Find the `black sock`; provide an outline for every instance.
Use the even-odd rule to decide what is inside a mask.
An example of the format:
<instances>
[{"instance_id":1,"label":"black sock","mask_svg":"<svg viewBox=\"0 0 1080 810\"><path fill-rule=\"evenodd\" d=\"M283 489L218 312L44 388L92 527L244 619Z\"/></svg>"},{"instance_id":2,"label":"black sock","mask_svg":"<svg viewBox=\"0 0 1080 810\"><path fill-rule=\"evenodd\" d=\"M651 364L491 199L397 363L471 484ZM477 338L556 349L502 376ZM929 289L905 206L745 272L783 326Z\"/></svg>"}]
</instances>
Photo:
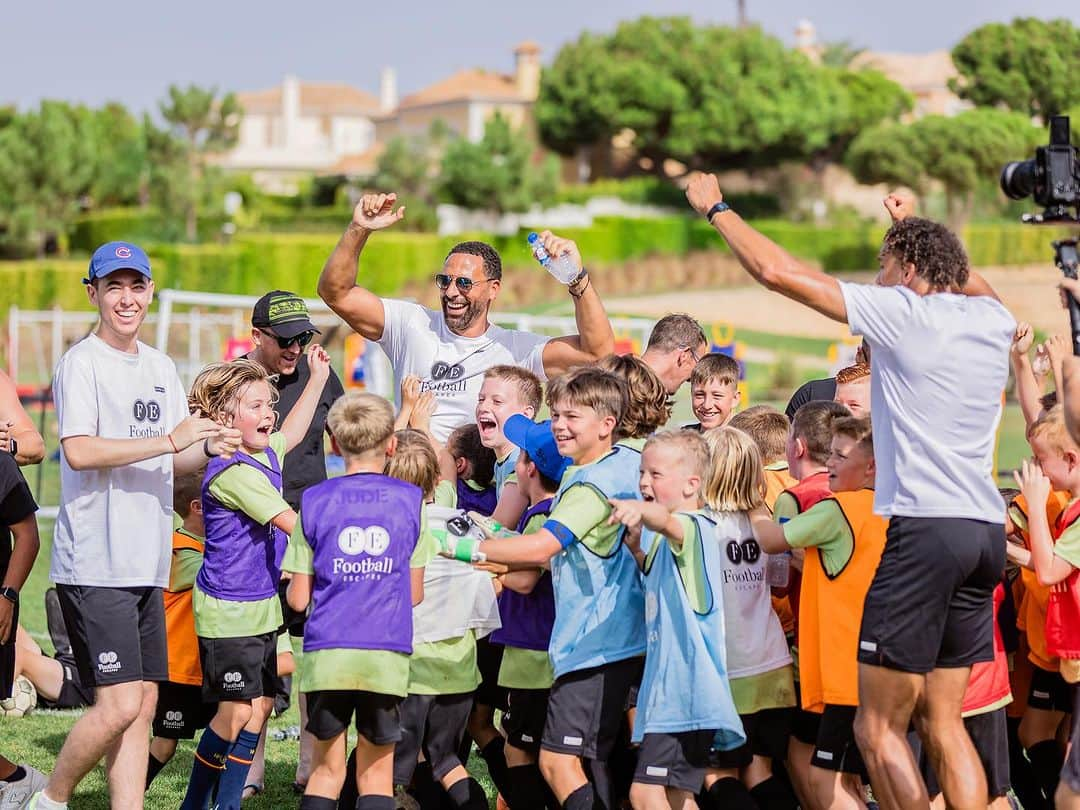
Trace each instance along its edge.
<instances>
[{"instance_id":1,"label":"black sock","mask_svg":"<svg viewBox=\"0 0 1080 810\"><path fill-rule=\"evenodd\" d=\"M620 807L620 800L614 796L615 791L612 772L606 761L587 759L584 763L584 769L587 777L592 784L595 806L604 810ZM629 785L627 785L627 798L629 794Z\"/></svg>"},{"instance_id":2,"label":"black sock","mask_svg":"<svg viewBox=\"0 0 1080 810\"><path fill-rule=\"evenodd\" d=\"M22 765L16 765L15 769L10 776L0 781L9 783L16 782L26 777L26 772Z\"/></svg>"},{"instance_id":3,"label":"black sock","mask_svg":"<svg viewBox=\"0 0 1080 810\"><path fill-rule=\"evenodd\" d=\"M503 737L497 735L478 752L487 765L490 777L498 790L505 797L510 787L508 783L508 769L505 756L505 741Z\"/></svg>"},{"instance_id":4,"label":"black sock","mask_svg":"<svg viewBox=\"0 0 1080 810\"><path fill-rule=\"evenodd\" d=\"M1009 752L1010 780L1012 787L1024 810L1051 810L1051 805L1043 796L1030 763L1019 740L1018 733L1020 718L1009 718L1007 720Z\"/></svg>"},{"instance_id":5,"label":"black sock","mask_svg":"<svg viewBox=\"0 0 1080 810\"><path fill-rule=\"evenodd\" d=\"M355 810L394 810L395 806L395 798L391 797L379 795L366 794L358 797L355 806Z\"/></svg>"},{"instance_id":6,"label":"black sock","mask_svg":"<svg viewBox=\"0 0 1080 810\"><path fill-rule=\"evenodd\" d=\"M1048 739L1035 744L1026 750L1037 782L1048 802L1053 802L1054 797L1064 760L1061 750L1056 740Z\"/></svg>"},{"instance_id":7,"label":"black sock","mask_svg":"<svg viewBox=\"0 0 1080 810\"><path fill-rule=\"evenodd\" d=\"M758 810L758 807L750 793L740 780L732 777L727 777L717 781L708 790L703 792L704 806L707 810Z\"/></svg>"},{"instance_id":8,"label":"black sock","mask_svg":"<svg viewBox=\"0 0 1080 810\"><path fill-rule=\"evenodd\" d=\"M564 810L593 810L594 802L595 801L593 788L591 784L587 783L569 795L563 805Z\"/></svg>"},{"instance_id":9,"label":"black sock","mask_svg":"<svg viewBox=\"0 0 1080 810\"><path fill-rule=\"evenodd\" d=\"M461 810L488 810L488 804L487 797L479 783L469 776L457 781L446 790L455 807Z\"/></svg>"},{"instance_id":10,"label":"black sock","mask_svg":"<svg viewBox=\"0 0 1080 810\"><path fill-rule=\"evenodd\" d=\"M500 791L511 810L544 810L546 804L545 800L544 781L537 764L526 764L507 768L507 789Z\"/></svg>"},{"instance_id":11,"label":"black sock","mask_svg":"<svg viewBox=\"0 0 1080 810\"><path fill-rule=\"evenodd\" d=\"M147 775L145 789L149 789L151 784L154 779L167 764L158 760L151 752L148 757Z\"/></svg>"},{"instance_id":12,"label":"black sock","mask_svg":"<svg viewBox=\"0 0 1080 810\"><path fill-rule=\"evenodd\" d=\"M411 791L423 810L438 810L443 805L445 798L445 793L440 783L434 779L430 762L418 762L413 773Z\"/></svg>"},{"instance_id":13,"label":"black sock","mask_svg":"<svg viewBox=\"0 0 1080 810\"><path fill-rule=\"evenodd\" d=\"M759 783L749 790L750 795L761 810L795 810L798 806L798 800L789 785L774 775Z\"/></svg>"},{"instance_id":14,"label":"black sock","mask_svg":"<svg viewBox=\"0 0 1080 810\"><path fill-rule=\"evenodd\" d=\"M345 777L338 800L341 808L350 808L354 806L359 796L357 782L357 753L355 747L351 752L347 760Z\"/></svg>"},{"instance_id":15,"label":"black sock","mask_svg":"<svg viewBox=\"0 0 1080 810\"><path fill-rule=\"evenodd\" d=\"M337 810L338 806L337 799L315 796L303 795L299 805L300 810Z\"/></svg>"}]
</instances>

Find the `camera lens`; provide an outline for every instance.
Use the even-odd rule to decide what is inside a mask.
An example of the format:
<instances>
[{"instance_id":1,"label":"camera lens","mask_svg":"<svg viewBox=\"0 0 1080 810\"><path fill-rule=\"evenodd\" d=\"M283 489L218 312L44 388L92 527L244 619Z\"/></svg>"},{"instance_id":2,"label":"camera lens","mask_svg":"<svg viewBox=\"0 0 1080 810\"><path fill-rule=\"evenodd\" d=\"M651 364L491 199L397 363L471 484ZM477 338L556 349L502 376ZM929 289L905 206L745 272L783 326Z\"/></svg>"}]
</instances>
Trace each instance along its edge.
<instances>
[{"instance_id":1,"label":"camera lens","mask_svg":"<svg viewBox=\"0 0 1080 810\"><path fill-rule=\"evenodd\" d=\"M1033 193L1036 183L1036 161L1032 160L1008 162L1002 170L1000 178L1000 186L1005 195L1016 200L1027 198Z\"/></svg>"}]
</instances>

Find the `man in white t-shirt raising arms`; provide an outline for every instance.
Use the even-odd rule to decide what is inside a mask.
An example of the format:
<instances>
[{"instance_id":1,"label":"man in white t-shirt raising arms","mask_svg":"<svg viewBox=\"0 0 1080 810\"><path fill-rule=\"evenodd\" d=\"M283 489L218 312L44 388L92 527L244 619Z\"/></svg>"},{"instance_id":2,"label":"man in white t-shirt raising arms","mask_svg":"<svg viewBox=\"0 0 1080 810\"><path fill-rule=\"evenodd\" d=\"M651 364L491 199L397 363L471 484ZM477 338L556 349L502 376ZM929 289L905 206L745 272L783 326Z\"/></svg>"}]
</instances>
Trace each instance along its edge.
<instances>
[{"instance_id":1,"label":"man in white t-shirt raising arms","mask_svg":"<svg viewBox=\"0 0 1080 810\"><path fill-rule=\"evenodd\" d=\"M866 600L859 640L859 705L855 733L882 809L928 807L928 796L905 736L913 715L950 808L985 808L988 803L984 771L960 717L971 664L993 659L992 592L1003 571L1005 549L1002 504L991 475L996 431L1000 420L1015 321L983 280L971 272L960 241L942 225L908 215L909 201L892 194L885 202L895 221L883 240L877 285L845 283L804 265L742 220L724 203L715 175L696 175L687 185L687 198L724 238L742 265L758 282L851 327L853 334L864 336L872 349L871 394L877 467L874 512L890 517L886 547Z\"/></svg>"},{"instance_id":2,"label":"man in white t-shirt raising arms","mask_svg":"<svg viewBox=\"0 0 1080 810\"><path fill-rule=\"evenodd\" d=\"M441 312L400 300L381 298L357 283L357 263L371 233L392 226L404 217L404 206L395 210L396 194L366 194L355 207L353 219L323 269L317 288L321 298L359 334L380 344L389 357L397 380L411 374L420 377L422 390L432 390L438 399L430 430L443 442L454 428L474 420L476 401L486 368L504 364L522 366L543 379L558 375L571 367L592 362L614 351L614 335L601 301L581 263L581 258L575 243L546 232L540 235L550 256L569 255L581 272L567 287L574 304L578 335L550 338L529 332L504 329L488 322L488 312L501 287L502 266L498 252L483 242L463 242L453 247L435 281L441 292Z\"/></svg>"},{"instance_id":3,"label":"man in white t-shirt raising arms","mask_svg":"<svg viewBox=\"0 0 1080 810\"><path fill-rule=\"evenodd\" d=\"M231 454L239 445L239 431L222 428L210 419L189 415L186 393L170 358L136 339L154 293L149 260L139 247L125 242L110 242L98 248L91 259L86 283L89 300L100 312L97 330L65 352L57 367L53 386L61 445L61 494L50 567L81 679L94 686L95 702L70 730L44 791L36 795L31 807L47 810L66 807L78 783L104 756L112 807L139 808L143 806L150 726L156 706L157 682L169 679L162 591L169 581L171 552L173 475L202 469L210 456Z\"/></svg>"}]
</instances>

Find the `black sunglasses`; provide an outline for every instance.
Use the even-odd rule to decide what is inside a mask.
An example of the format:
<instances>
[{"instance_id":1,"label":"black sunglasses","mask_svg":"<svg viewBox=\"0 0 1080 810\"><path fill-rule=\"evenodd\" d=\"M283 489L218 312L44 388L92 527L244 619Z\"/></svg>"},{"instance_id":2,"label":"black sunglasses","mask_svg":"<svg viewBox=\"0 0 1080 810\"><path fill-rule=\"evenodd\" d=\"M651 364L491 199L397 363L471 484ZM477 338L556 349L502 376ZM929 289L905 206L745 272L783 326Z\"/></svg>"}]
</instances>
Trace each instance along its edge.
<instances>
[{"instance_id":1,"label":"black sunglasses","mask_svg":"<svg viewBox=\"0 0 1080 810\"><path fill-rule=\"evenodd\" d=\"M489 283L493 279L485 279L481 281L474 281L469 278L460 276L454 277L444 273L435 274L434 280L438 289L446 291L453 282L461 293L468 293L476 284Z\"/></svg>"},{"instance_id":2,"label":"black sunglasses","mask_svg":"<svg viewBox=\"0 0 1080 810\"><path fill-rule=\"evenodd\" d=\"M284 350L289 348L295 343L301 348L305 348L312 340L317 332L311 331L306 331L294 337L290 338L283 337L259 328L260 333L275 340L280 349Z\"/></svg>"}]
</instances>

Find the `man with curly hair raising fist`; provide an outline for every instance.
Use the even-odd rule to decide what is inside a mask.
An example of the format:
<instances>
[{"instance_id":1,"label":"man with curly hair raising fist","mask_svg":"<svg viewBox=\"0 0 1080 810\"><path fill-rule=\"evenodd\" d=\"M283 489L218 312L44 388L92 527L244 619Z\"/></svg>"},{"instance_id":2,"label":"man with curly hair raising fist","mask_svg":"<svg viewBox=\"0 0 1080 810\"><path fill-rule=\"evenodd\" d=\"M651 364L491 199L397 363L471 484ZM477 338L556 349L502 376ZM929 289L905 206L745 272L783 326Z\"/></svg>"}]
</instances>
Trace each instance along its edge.
<instances>
[{"instance_id":1,"label":"man with curly hair raising fist","mask_svg":"<svg viewBox=\"0 0 1080 810\"><path fill-rule=\"evenodd\" d=\"M1001 502L991 476L995 435L1000 419L1015 321L982 278L971 272L961 242L941 224L912 216L910 200L895 193L884 200L893 221L879 252L880 271L875 285L848 283L805 265L743 221L723 200L716 176L698 174L687 185L688 201L722 236L754 280L851 327L872 349L871 395L877 468L874 512L891 518L882 560L866 598L859 640L859 705L855 732L881 808L927 807L928 798L905 735L913 718L951 808L985 808L988 788L976 752L961 720L961 705L972 664L993 658L992 595L1004 565L1004 532Z\"/></svg>"}]
</instances>

